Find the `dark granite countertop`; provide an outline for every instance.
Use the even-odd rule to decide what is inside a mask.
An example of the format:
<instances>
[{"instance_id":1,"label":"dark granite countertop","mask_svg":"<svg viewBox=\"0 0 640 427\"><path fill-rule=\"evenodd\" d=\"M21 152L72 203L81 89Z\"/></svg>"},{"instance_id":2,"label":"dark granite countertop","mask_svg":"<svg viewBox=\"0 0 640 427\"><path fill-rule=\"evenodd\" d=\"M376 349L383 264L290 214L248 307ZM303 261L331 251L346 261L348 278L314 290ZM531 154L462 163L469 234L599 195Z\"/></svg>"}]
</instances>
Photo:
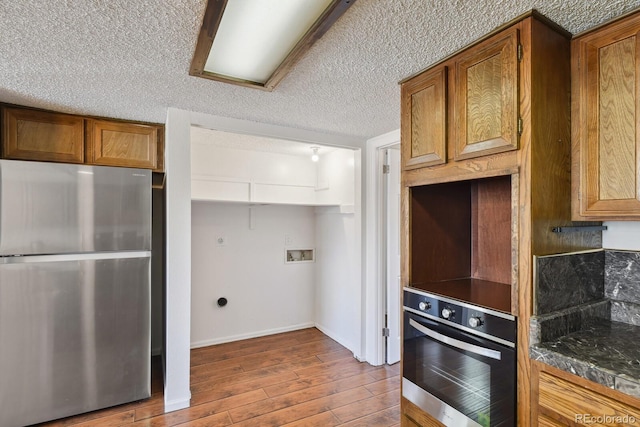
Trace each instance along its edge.
<instances>
[{"instance_id":1,"label":"dark granite countertop","mask_svg":"<svg viewBox=\"0 0 640 427\"><path fill-rule=\"evenodd\" d=\"M635 397L640 397L640 251L629 251L605 249L534 257L534 314L530 320L530 358L536 360Z\"/></svg>"},{"instance_id":2,"label":"dark granite countertop","mask_svg":"<svg viewBox=\"0 0 640 427\"><path fill-rule=\"evenodd\" d=\"M640 341L640 326L597 318L593 318L583 324L580 330L554 339L533 344L530 349L531 358L633 396L640 397L640 353L637 348Z\"/></svg>"}]
</instances>

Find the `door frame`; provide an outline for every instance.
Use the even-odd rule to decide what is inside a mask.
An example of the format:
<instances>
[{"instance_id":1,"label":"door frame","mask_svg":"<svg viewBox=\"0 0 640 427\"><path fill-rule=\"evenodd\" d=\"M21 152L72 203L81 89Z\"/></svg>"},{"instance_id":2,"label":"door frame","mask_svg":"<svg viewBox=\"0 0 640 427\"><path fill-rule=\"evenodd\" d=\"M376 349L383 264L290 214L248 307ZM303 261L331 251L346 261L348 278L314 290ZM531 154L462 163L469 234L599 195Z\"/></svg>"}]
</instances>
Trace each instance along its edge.
<instances>
[{"instance_id":1,"label":"door frame","mask_svg":"<svg viewBox=\"0 0 640 427\"><path fill-rule=\"evenodd\" d=\"M386 259L383 246L384 242L383 232L384 228L383 184L382 163L384 156L383 150L400 143L400 129L398 129L368 140L366 144L366 199L365 210L366 226L365 233L366 237L365 254L365 284L366 282L364 328L366 359L369 364L377 366L385 363L385 342L381 332L385 324L384 314L386 309L384 294L386 286L385 281L384 266Z\"/></svg>"}]
</instances>

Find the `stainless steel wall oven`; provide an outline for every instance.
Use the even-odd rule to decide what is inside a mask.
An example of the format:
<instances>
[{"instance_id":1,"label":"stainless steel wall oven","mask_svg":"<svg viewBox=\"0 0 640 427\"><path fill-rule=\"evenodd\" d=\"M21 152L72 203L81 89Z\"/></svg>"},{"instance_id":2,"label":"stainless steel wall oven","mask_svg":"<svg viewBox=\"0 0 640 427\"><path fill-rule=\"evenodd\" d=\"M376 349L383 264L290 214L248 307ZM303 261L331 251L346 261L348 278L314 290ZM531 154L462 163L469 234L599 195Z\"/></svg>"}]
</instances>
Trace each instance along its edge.
<instances>
[{"instance_id":1,"label":"stainless steel wall oven","mask_svg":"<svg viewBox=\"0 0 640 427\"><path fill-rule=\"evenodd\" d=\"M447 426L476 426L491 427L516 425L516 326L515 317L507 313L482 307L412 288L404 288L403 396Z\"/></svg>"}]
</instances>

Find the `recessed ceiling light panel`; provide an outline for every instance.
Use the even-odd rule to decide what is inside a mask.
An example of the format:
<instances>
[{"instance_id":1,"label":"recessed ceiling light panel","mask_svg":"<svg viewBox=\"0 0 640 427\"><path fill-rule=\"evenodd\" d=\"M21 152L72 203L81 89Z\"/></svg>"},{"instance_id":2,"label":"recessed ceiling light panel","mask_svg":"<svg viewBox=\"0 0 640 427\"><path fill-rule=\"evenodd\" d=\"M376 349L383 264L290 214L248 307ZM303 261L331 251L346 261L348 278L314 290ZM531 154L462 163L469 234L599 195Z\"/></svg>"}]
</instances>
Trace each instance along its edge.
<instances>
[{"instance_id":1,"label":"recessed ceiling light panel","mask_svg":"<svg viewBox=\"0 0 640 427\"><path fill-rule=\"evenodd\" d=\"M356 0L209 0L193 60L190 74L211 79L271 90L294 64L308 49L344 12Z\"/></svg>"}]
</instances>

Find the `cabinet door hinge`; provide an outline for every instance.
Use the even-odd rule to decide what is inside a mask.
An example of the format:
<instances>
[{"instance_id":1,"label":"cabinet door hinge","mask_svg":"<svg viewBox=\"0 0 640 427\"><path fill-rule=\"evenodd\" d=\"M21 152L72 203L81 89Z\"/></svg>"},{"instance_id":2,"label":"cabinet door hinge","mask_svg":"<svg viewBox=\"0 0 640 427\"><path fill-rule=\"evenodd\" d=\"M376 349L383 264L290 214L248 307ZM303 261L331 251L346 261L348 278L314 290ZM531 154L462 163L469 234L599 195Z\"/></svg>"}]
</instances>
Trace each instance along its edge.
<instances>
[{"instance_id":1,"label":"cabinet door hinge","mask_svg":"<svg viewBox=\"0 0 640 427\"><path fill-rule=\"evenodd\" d=\"M518 43L517 48L517 58L519 62L522 61L523 57L523 48L522 44Z\"/></svg>"},{"instance_id":2,"label":"cabinet door hinge","mask_svg":"<svg viewBox=\"0 0 640 427\"><path fill-rule=\"evenodd\" d=\"M390 165L386 164L384 165L383 166L383 174L389 174L390 172Z\"/></svg>"},{"instance_id":3,"label":"cabinet door hinge","mask_svg":"<svg viewBox=\"0 0 640 427\"><path fill-rule=\"evenodd\" d=\"M518 118L517 127L518 135L521 136L523 131L523 121L521 117Z\"/></svg>"},{"instance_id":4,"label":"cabinet door hinge","mask_svg":"<svg viewBox=\"0 0 640 427\"><path fill-rule=\"evenodd\" d=\"M389 337L390 333L388 328L384 327L386 328L382 328L382 336L385 337Z\"/></svg>"}]
</instances>

